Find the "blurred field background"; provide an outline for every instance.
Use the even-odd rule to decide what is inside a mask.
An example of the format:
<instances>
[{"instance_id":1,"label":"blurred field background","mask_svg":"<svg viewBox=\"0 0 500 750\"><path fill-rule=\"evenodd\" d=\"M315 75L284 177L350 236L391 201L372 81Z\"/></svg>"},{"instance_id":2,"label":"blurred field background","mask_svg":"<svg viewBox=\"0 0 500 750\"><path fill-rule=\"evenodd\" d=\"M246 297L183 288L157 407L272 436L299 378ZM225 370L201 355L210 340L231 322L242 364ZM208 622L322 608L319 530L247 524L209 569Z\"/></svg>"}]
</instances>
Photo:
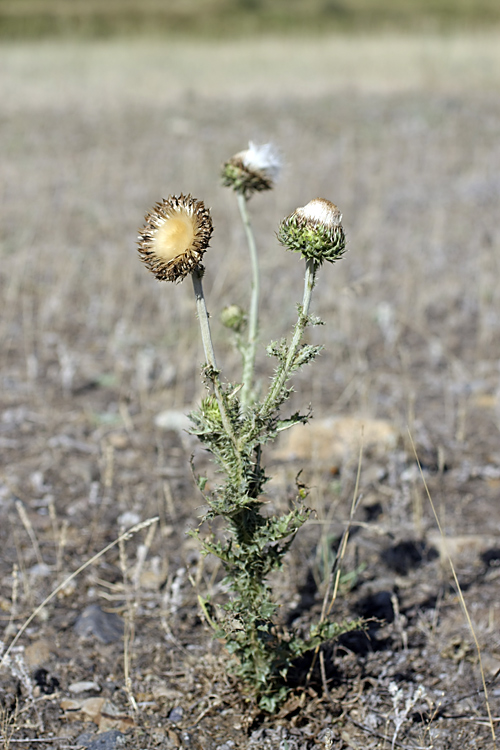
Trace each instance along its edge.
<instances>
[{"instance_id":1,"label":"blurred field background","mask_svg":"<svg viewBox=\"0 0 500 750\"><path fill-rule=\"evenodd\" d=\"M139 263L134 243L145 212L161 197L188 191L212 208L215 230L206 259L205 287L217 354L227 378L238 377L238 359L217 319L224 305L247 300L249 264L234 196L219 185L220 164L251 141L274 143L284 155L284 174L272 193L254 196L249 205L262 255L262 342L289 332L302 289L303 265L279 246L274 235L280 220L315 196L327 197L341 207L349 245L345 259L321 272L312 310L327 323L309 334L326 348L314 366L298 378L291 408L312 403L316 415L356 415L387 420L398 433L398 447L390 455L366 457L361 481L367 522L356 543L357 593L391 588L394 575L377 556L398 539L427 543L434 523L413 465L406 429L410 426L436 497L443 526L450 539L475 538L463 563L482 647L493 674L500 664L496 630L499 602L494 570L478 573L479 550L500 549L498 425L500 276L500 40L498 3L323 2L149 3L96 3L0 0L0 282L3 304L0 332L2 392L0 506L5 514L0 605L9 612L13 564L19 565L23 582L14 623L81 562L116 537L124 513L140 519L160 513L163 533L153 546L158 573L148 604L150 614L164 599L159 585L168 587L193 550L184 532L198 514L200 501L189 476L189 452L180 438L156 430L153 418L164 409L188 410L203 391L198 378L202 355L189 280L178 286L158 283ZM440 673L439 690L478 687L476 663L461 661L460 679L440 654L451 637L471 638L438 564L421 560L410 587L405 573L397 581L410 629L410 644L425 642L416 669L428 685ZM321 588L320 556L331 554L330 524L347 517L357 457L347 466L316 467L310 500L320 519L298 543L283 599L288 601L310 568ZM170 626L189 643L208 640L196 617L196 598L187 584L181 620L169 609ZM101 585L88 580L51 611L51 620L30 638L67 622L67 609L79 610ZM13 508L16 496L25 503L50 570L46 578L29 579L38 557ZM161 636L150 637L139 606L136 645L146 675L151 642L161 651ZM487 748L488 730L484 724L459 729L466 746ZM52 664L62 683L86 677L86 663L66 666L54 658ZM120 579L119 561L112 559L98 570L100 578ZM264 384L273 364L260 348L259 371ZM370 508L380 508L377 530L369 531ZM387 636L399 657L399 630ZM62 647L76 637L63 625ZM55 508L56 524L49 523L49 503Z\"/></svg>"},{"instance_id":2,"label":"blurred field background","mask_svg":"<svg viewBox=\"0 0 500 750\"><path fill-rule=\"evenodd\" d=\"M135 258L134 241L144 213L158 197L189 191L213 208L215 232L207 264L206 284L217 338L217 311L244 294L248 266L233 197L219 185L220 164L250 140L274 142L284 155L284 175L275 192L252 200L263 257L264 336L279 336L293 323L294 307L286 304L292 287L300 295L302 267L278 247L273 235L281 218L318 194L334 200L343 210L350 251L345 261L324 271L315 304L330 324L319 332L331 341L313 377L325 379L324 399L331 405L354 378L351 397L378 412L382 408L378 372L384 381L393 367L406 386L395 411L405 414L413 353L403 357L409 342L419 350L420 369L446 394L465 373L452 364L467 354L469 381L491 355L496 323L498 228L494 217L498 198L498 133L500 53L496 32L473 35L350 35L294 39L260 37L247 42L121 40L76 42L26 41L0 47L2 115L1 232L3 263L5 354L14 350L18 376L50 374L57 386L57 367L48 365L61 350L74 362L74 381L111 374L127 388L140 350L154 348L156 367L173 367L178 375L162 397L173 405L189 403L195 393L200 358L189 284L174 288L154 283Z\"/></svg>"},{"instance_id":3,"label":"blurred field background","mask_svg":"<svg viewBox=\"0 0 500 750\"><path fill-rule=\"evenodd\" d=\"M37 37L50 35L113 36L124 34L189 34L216 36L251 34L267 32L291 33L345 31L390 28L396 29L447 30L460 28L487 27L500 22L500 9L496 0L142 0L103 0L0 0L0 36Z\"/></svg>"}]
</instances>

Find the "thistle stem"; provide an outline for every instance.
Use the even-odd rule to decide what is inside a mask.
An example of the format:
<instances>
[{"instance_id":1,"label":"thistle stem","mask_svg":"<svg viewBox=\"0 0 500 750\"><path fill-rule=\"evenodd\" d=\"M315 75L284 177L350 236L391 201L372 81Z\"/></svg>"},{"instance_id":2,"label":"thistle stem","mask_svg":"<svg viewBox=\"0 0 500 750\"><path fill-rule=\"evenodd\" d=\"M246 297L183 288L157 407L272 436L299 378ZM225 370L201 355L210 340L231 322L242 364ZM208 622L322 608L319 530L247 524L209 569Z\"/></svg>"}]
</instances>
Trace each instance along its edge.
<instances>
[{"instance_id":1,"label":"thistle stem","mask_svg":"<svg viewBox=\"0 0 500 750\"><path fill-rule=\"evenodd\" d=\"M217 365L211 337L209 318L204 295L202 282L203 274L203 269L198 265L192 273L192 278L196 301L198 319L200 324L201 333L206 362L213 370L217 370Z\"/></svg>"},{"instance_id":2,"label":"thistle stem","mask_svg":"<svg viewBox=\"0 0 500 750\"><path fill-rule=\"evenodd\" d=\"M252 271L251 298L247 346L243 350L243 372L242 379L243 385L240 399L242 408L246 409L249 405L251 400L258 335L258 315L260 286L258 256L255 240L247 208L247 202L244 193L237 192L238 204L250 252Z\"/></svg>"},{"instance_id":3,"label":"thistle stem","mask_svg":"<svg viewBox=\"0 0 500 750\"><path fill-rule=\"evenodd\" d=\"M207 309L202 285L203 269L201 266L197 266L191 274L196 301L198 319L200 324L201 333L205 356L206 361L211 371L210 376L219 408L224 429L236 448L238 449L238 445L231 422L228 415L219 377L219 372L216 361L210 330L209 317Z\"/></svg>"},{"instance_id":4,"label":"thistle stem","mask_svg":"<svg viewBox=\"0 0 500 750\"><path fill-rule=\"evenodd\" d=\"M303 299L300 309L298 319L295 325L292 340L289 346L287 356L285 362L279 367L273 380L268 394L260 410L260 414L264 415L274 408L276 400L283 388L290 375L290 372L297 354L303 333L307 325L312 294L315 284L318 265L316 261L309 259L306 262Z\"/></svg>"}]
</instances>

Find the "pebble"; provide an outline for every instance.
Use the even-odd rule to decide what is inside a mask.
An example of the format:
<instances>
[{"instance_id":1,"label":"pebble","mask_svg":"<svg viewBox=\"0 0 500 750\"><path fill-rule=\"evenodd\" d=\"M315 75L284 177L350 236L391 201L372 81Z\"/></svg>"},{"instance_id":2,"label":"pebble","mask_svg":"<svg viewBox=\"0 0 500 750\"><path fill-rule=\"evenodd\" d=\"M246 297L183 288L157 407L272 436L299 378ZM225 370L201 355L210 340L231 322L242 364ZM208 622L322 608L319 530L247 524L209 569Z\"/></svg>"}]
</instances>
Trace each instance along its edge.
<instances>
[{"instance_id":1,"label":"pebble","mask_svg":"<svg viewBox=\"0 0 500 750\"><path fill-rule=\"evenodd\" d=\"M117 730L112 730L99 734L93 739L91 734L87 733L79 735L76 739L77 746L78 745L84 746L86 750L114 750L125 745L125 736Z\"/></svg>"},{"instance_id":2,"label":"pebble","mask_svg":"<svg viewBox=\"0 0 500 750\"><path fill-rule=\"evenodd\" d=\"M76 694L91 691L100 692L100 686L94 681L81 681L70 684L68 687L69 692Z\"/></svg>"},{"instance_id":3,"label":"pebble","mask_svg":"<svg viewBox=\"0 0 500 750\"><path fill-rule=\"evenodd\" d=\"M30 568L28 572L33 577L47 577L52 575L52 570L49 566L44 563L37 563Z\"/></svg>"},{"instance_id":4,"label":"pebble","mask_svg":"<svg viewBox=\"0 0 500 750\"><path fill-rule=\"evenodd\" d=\"M174 707L170 712L168 718L172 723L176 723L181 721L183 716L183 711L182 707L178 706L179 707Z\"/></svg>"},{"instance_id":5,"label":"pebble","mask_svg":"<svg viewBox=\"0 0 500 750\"><path fill-rule=\"evenodd\" d=\"M25 657L27 664L31 667L36 667L49 661L50 657L50 651L49 642L44 639L40 639L30 644L25 650Z\"/></svg>"},{"instance_id":6,"label":"pebble","mask_svg":"<svg viewBox=\"0 0 500 750\"><path fill-rule=\"evenodd\" d=\"M121 450L125 449L129 444L129 439L127 435L119 433L113 433L108 436L108 441L112 447L116 449Z\"/></svg>"},{"instance_id":7,"label":"pebble","mask_svg":"<svg viewBox=\"0 0 500 750\"><path fill-rule=\"evenodd\" d=\"M74 625L74 629L77 634L82 637L88 637L93 635L99 639L102 643L109 644L122 638L124 631L124 624L122 618L116 614L103 611L98 604L93 604L86 607L77 619Z\"/></svg>"},{"instance_id":8,"label":"pebble","mask_svg":"<svg viewBox=\"0 0 500 750\"><path fill-rule=\"evenodd\" d=\"M140 515L137 512L128 510L130 511L126 511L119 516L117 520L119 526L127 528L134 525L138 524L142 520Z\"/></svg>"},{"instance_id":9,"label":"pebble","mask_svg":"<svg viewBox=\"0 0 500 750\"><path fill-rule=\"evenodd\" d=\"M313 460L317 465L325 464L328 468L334 464L341 465L350 457L357 457L362 443L365 451L369 451L378 456L383 456L397 448L398 432L395 426L385 420L362 417L332 417L313 419L310 423L290 430L279 440L273 453L276 458L282 460Z\"/></svg>"}]
</instances>

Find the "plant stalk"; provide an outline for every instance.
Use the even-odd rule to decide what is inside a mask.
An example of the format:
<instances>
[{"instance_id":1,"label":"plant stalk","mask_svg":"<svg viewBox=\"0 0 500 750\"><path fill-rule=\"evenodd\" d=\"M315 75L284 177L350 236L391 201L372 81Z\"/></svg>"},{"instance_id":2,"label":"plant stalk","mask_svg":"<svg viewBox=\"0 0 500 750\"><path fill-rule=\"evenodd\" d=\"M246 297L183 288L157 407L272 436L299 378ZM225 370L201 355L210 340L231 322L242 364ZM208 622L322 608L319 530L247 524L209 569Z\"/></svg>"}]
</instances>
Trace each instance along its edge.
<instances>
[{"instance_id":1,"label":"plant stalk","mask_svg":"<svg viewBox=\"0 0 500 750\"><path fill-rule=\"evenodd\" d=\"M222 390L211 336L208 311L207 310L202 283L203 271L202 267L197 266L191 274L195 294L198 320L199 320L205 356L206 361L211 370L210 376L212 381L224 428L236 449L239 453L239 446L230 420L227 412Z\"/></svg>"},{"instance_id":2,"label":"plant stalk","mask_svg":"<svg viewBox=\"0 0 500 750\"><path fill-rule=\"evenodd\" d=\"M247 208L247 200L243 193L237 192L238 204L249 248L252 268L251 301L249 316L248 339L247 345L243 351L243 374L242 379L243 385L240 398L241 406L244 411L249 405L252 397L252 391L259 327L258 315L260 288L259 268L256 244Z\"/></svg>"},{"instance_id":3,"label":"plant stalk","mask_svg":"<svg viewBox=\"0 0 500 750\"><path fill-rule=\"evenodd\" d=\"M297 354L303 333L307 325L312 294L315 284L318 265L316 261L309 259L306 262L303 299L298 318L294 328L293 336L288 351L287 357L284 364L280 366L274 378L268 394L260 410L260 414L264 415L274 408L274 405L278 396L289 377L291 368L292 367Z\"/></svg>"}]
</instances>

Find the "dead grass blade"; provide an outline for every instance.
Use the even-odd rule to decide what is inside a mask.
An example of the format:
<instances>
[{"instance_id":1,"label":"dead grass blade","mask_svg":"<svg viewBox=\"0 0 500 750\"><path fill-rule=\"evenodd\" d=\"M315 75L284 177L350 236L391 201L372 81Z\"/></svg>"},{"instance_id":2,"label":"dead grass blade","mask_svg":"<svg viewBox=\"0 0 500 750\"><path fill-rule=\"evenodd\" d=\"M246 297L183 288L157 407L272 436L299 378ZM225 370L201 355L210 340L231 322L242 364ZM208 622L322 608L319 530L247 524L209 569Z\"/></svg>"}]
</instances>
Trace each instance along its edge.
<instances>
[{"instance_id":1,"label":"dead grass blade","mask_svg":"<svg viewBox=\"0 0 500 750\"><path fill-rule=\"evenodd\" d=\"M461 589L453 562L446 548L446 538L444 533L421 466L413 439L410 431L408 428L408 434L426 493L434 515L438 529L443 540L445 553L449 563L457 590L461 605L474 641L478 658L479 665L489 724L493 741L496 743L496 737L494 723L489 702L487 685L481 655L481 650L467 606Z\"/></svg>"},{"instance_id":2,"label":"dead grass blade","mask_svg":"<svg viewBox=\"0 0 500 750\"><path fill-rule=\"evenodd\" d=\"M115 546L130 538L133 535L157 522L160 519L156 516L137 524L126 531L96 554L82 565L54 589L51 593L32 613L27 619L18 631L4 653L0 662L0 668L3 666L13 648L21 636L33 620L54 597L70 582L75 578L84 570L100 558Z\"/></svg>"},{"instance_id":3,"label":"dead grass blade","mask_svg":"<svg viewBox=\"0 0 500 750\"><path fill-rule=\"evenodd\" d=\"M363 452L364 432L362 428L361 433L361 439L356 479L348 523L343 533L339 547L330 575L326 591L324 597L320 619L320 624L328 617L335 601L337 597L341 574L343 561L347 547L350 531L360 499L359 490ZM320 646L315 650L310 668L307 677L307 682L309 682L316 663ZM333 582L333 590L331 600L328 607L327 604ZM322 675L325 689L326 685L324 677L324 670L322 670Z\"/></svg>"}]
</instances>

